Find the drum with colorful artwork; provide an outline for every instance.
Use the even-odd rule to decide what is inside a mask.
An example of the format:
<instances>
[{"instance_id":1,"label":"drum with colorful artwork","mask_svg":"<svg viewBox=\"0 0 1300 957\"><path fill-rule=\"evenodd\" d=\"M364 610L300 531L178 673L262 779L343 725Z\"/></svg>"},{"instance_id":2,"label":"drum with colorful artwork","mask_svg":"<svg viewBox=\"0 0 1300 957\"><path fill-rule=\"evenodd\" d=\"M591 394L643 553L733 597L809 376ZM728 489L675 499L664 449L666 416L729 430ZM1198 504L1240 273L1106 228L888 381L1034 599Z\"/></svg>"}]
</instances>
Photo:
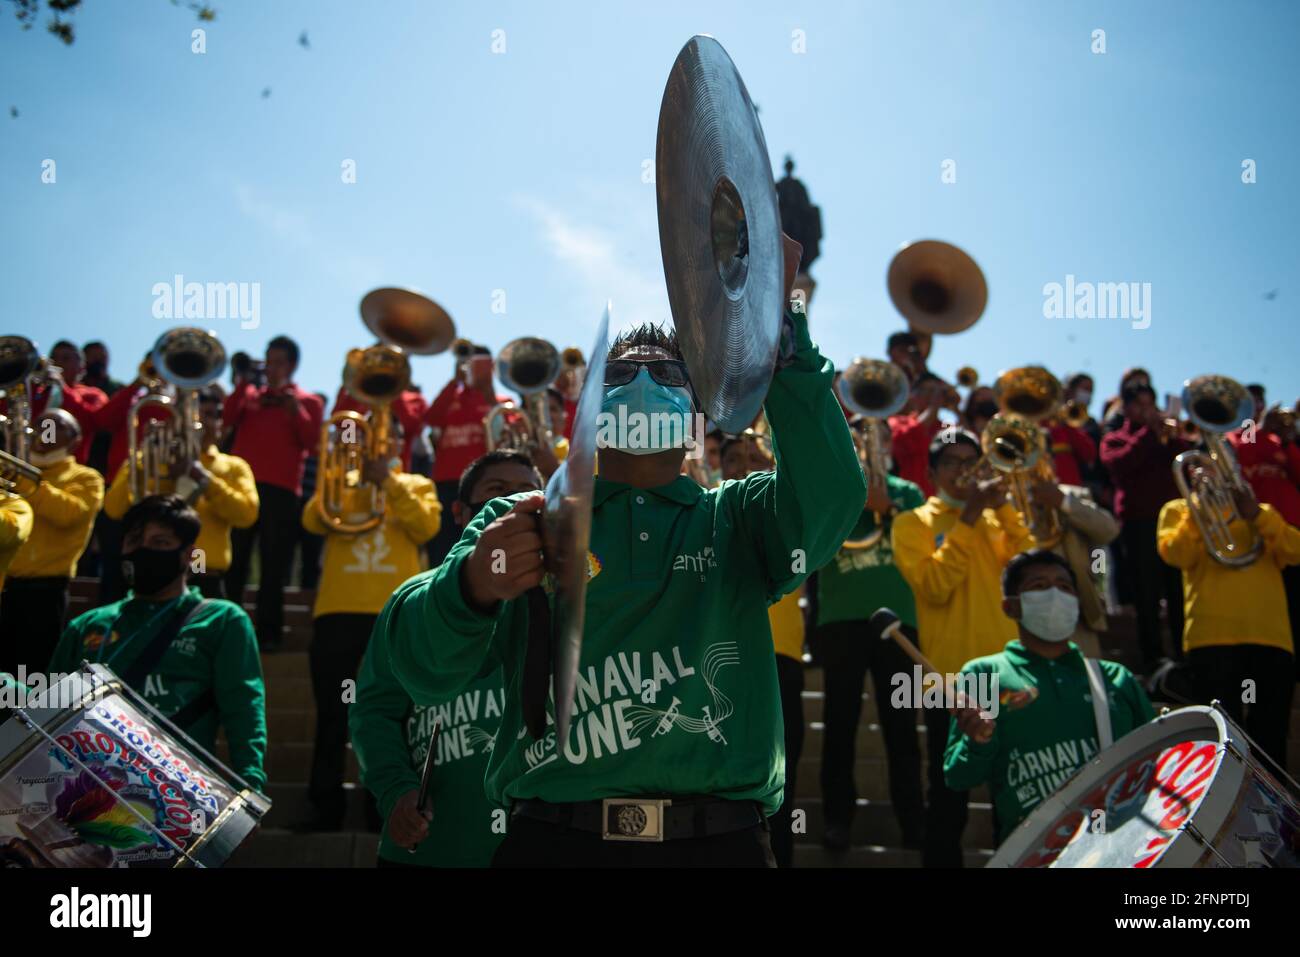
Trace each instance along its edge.
<instances>
[{"instance_id":1,"label":"drum with colorful artwork","mask_svg":"<svg viewBox=\"0 0 1300 957\"><path fill-rule=\"evenodd\" d=\"M154 710L103 665L87 665L82 671L61 677L53 685L15 707L0 728L0 867L218 867L232 854L270 808L270 802Z\"/></svg>"},{"instance_id":2,"label":"drum with colorful artwork","mask_svg":"<svg viewBox=\"0 0 1300 957\"><path fill-rule=\"evenodd\" d=\"M1100 753L1019 825L989 862L989 867L1300 867L1300 801L1256 760L1241 729L1218 708L1198 706L1168 711Z\"/></svg>"}]
</instances>

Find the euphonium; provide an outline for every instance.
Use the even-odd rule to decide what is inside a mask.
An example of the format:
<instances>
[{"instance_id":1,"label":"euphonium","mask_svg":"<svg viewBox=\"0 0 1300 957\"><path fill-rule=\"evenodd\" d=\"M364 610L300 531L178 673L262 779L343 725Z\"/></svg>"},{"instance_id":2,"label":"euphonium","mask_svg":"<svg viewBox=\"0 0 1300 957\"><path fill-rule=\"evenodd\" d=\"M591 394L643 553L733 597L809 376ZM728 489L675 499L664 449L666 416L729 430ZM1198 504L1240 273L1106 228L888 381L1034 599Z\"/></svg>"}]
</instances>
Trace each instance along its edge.
<instances>
[{"instance_id":1,"label":"euphonium","mask_svg":"<svg viewBox=\"0 0 1300 957\"><path fill-rule=\"evenodd\" d=\"M879 435L880 422L901 410L908 400L909 384L905 373L898 365L879 359L856 358L840 377L837 387L841 400L856 416L852 433L861 466L869 485L874 482L885 485L887 472L886 461ZM852 550L872 548L885 532L883 516L876 515L876 527L861 538L845 540L842 547Z\"/></svg>"},{"instance_id":2,"label":"euphonium","mask_svg":"<svg viewBox=\"0 0 1300 957\"><path fill-rule=\"evenodd\" d=\"M147 364L152 366L153 376L148 382L150 392L132 403L128 418L128 490L131 502L165 491L165 485L180 477L171 474L172 462L198 459L204 446L197 397L197 392L218 379L226 367L226 352L214 333L193 327L179 327L161 334L142 367L142 375ZM163 411L162 417L147 421L142 420L142 412L149 407ZM167 383L176 389L176 399L164 393Z\"/></svg>"},{"instance_id":3,"label":"euphonium","mask_svg":"<svg viewBox=\"0 0 1300 957\"><path fill-rule=\"evenodd\" d=\"M1055 509L1044 509L1035 502L1030 490L1030 483L1043 477L1042 467L1046 464L1047 449L1043 433L1036 422L1013 413L1002 412L990 419L981 436L982 456L966 469L966 483L971 484L993 477L1000 477L1006 482L1014 508L1023 515L1026 526L1040 547L1052 548L1063 533L1060 518Z\"/></svg>"},{"instance_id":4,"label":"euphonium","mask_svg":"<svg viewBox=\"0 0 1300 957\"><path fill-rule=\"evenodd\" d=\"M1236 381L1225 376L1205 375L1187 381L1182 392L1182 403L1190 421L1198 427L1206 448L1204 452L1196 450L1180 453L1173 462L1174 480L1204 538L1208 552L1215 561L1230 567L1244 567L1257 560L1262 551L1263 541L1251 524L1244 522L1232 493L1245 485L1235 456L1223 436L1239 427L1253 415L1253 399L1247 390ZM1232 524L1241 519L1247 529L1248 543L1239 545L1232 534Z\"/></svg>"},{"instance_id":5,"label":"euphonium","mask_svg":"<svg viewBox=\"0 0 1300 957\"><path fill-rule=\"evenodd\" d=\"M40 471L28 462L30 447L30 395L31 389L45 362L34 344L22 336L2 336L0 340L0 390L7 402L7 414L0 416L0 433L3 437L4 450L0 452L0 491L20 495L29 494L30 488L40 481Z\"/></svg>"},{"instance_id":6,"label":"euphonium","mask_svg":"<svg viewBox=\"0 0 1300 957\"><path fill-rule=\"evenodd\" d=\"M343 386L351 396L369 407L368 415L347 411L336 412L322 427L318 465L318 509L323 520L333 531L355 535L375 528L384 520L385 508L382 490L365 480L363 469L367 460L389 458L392 439L390 404L408 387L410 380L409 358L399 349L386 344L377 344L366 349L354 348L348 352L343 373Z\"/></svg>"},{"instance_id":7,"label":"euphonium","mask_svg":"<svg viewBox=\"0 0 1300 957\"><path fill-rule=\"evenodd\" d=\"M503 403L492 408L484 420L488 449L517 448L527 451L537 448L543 443L553 447L554 437L546 391L562 372L562 359L556 347L546 340L533 337L523 337L510 341L500 352L496 361L497 374L504 385L521 396L522 408ZM524 435L521 439L510 426L517 422L524 424Z\"/></svg>"},{"instance_id":8,"label":"euphonium","mask_svg":"<svg viewBox=\"0 0 1300 957\"><path fill-rule=\"evenodd\" d=\"M1017 507L1022 513L1026 526L1041 548L1053 548L1065 533L1065 521L1056 509L1038 504L1028 492L1028 481L1056 482L1056 476L1045 437L1041 433L1041 425L1054 416L1062 404L1064 390L1058 379L1043 367L1025 366L1001 373L994 386L995 397L1002 412L1027 421L1040 428L1040 443L1043 454L1036 456L1032 467L1026 465L1026 472L1014 474L1013 493L1017 499Z\"/></svg>"}]
</instances>

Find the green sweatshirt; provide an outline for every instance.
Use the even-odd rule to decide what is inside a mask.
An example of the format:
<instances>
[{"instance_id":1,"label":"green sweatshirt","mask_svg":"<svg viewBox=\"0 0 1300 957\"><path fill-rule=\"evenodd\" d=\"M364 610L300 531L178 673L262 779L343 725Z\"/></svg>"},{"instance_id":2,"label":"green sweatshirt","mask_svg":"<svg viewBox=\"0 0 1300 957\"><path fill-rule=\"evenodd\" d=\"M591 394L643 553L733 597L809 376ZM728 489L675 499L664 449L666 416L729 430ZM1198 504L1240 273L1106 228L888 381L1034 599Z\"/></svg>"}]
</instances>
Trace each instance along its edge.
<instances>
[{"instance_id":1,"label":"green sweatshirt","mask_svg":"<svg viewBox=\"0 0 1300 957\"><path fill-rule=\"evenodd\" d=\"M484 778L501 719L505 699L500 668L471 684L458 695L434 706L415 705L393 673L384 636L386 606L366 652L358 678L356 699L349 709L350 736L361 768L362 783L374 794L385 823L402 794L417 790L435 717L442 719L431 786L433 810L428 837L413 854L391 840L385 827L379 850L380 857L396 862L431 867L487 867L505 832L492 817L494 809L484 793ZM427 579L431 571L415 577Z\"/></svg>"},{"instance_id":2,"label":"green sweatshirt","mask_svg":"<svg viewBox=\"0 0 1300 957\"><path fill-rule=\"evenodd\" d=\"M891 535L887 526L885 533L874 546L864 549L841 548L832 560L817 572L817 622L818 626L843 621L865 621L880 607L890 607L904 623L916 627L915 601L911 590L894 563ZM887 493L898 512L910 511L924 503L925 497L918 486L911 482L891 475L886 475ZM873 512L864 509L850 537L860 538L876 528L876 521Z\"/></svg>"},{"instance_id":3,"label":"green sweatshirt","mask_svg":"<svg viewBox=\"0 0 1300 957\"><path fill-rule=\"evenodd\" d=\"M243 610L228 600L213 600L183 627L153 670L133 689L164 716L171 716L210 690L216 705L182 729L207 751L214 751L217 727L224 727L230 748L230 766L260 791L266 787L263 761L267 740L263 682L258 648L251 622ZM191 588L176 601L156 602L131 597L84 613L68 624L48 667L51 672L76 671L83 659L109 666L118 676L124 673L170 619L174 609L183 613L203 599L197 588Z\"/></svg>"},{"instance_id":4,"label":"green sweatshirt","mask_svg":"<svg viewBox=\"0 0 1300 957\"><path fill-rule=\"evenodd\" d=\"M784 773L783 725L767 606L832 557L860 514L866 488L844 417L831 391L832 365L814 349L801 315L795 322L795 360L774 375L765 406L774 440L778 468L706 491L684 476L659 488L646 489L595 479L585 631L570 739L560 755L553 730L532 741L523 724L519 692L527 641L527 601L503 602L489 615L468 607L461 591L461 570L483 528L512 506L514 499L494 499L472 520L440 569L402 585L392 600L384 626L394 670L417 704L440 702L503 662L506 711L485 780L488 797L504 807L520 798L572 803L613 796L702 795L761 802L771 814L781 802Z\"/></svg>"},{"instance_id":5,"label":"green sweatshirt","mask_svg":"<svg viewBox=\"0 0 1300 957\"><path fill-rule=\"evenodd\" d=\"M979 745L958 731L955 720L951 721L944 763L944 782L954 790L966 790L987 782L992 792L1000 836L1003 840L1028 814L1098 752L1095 715L1083 656L1076 645L1058 659L1046 659L1027 650L1019 640L1011 640L999 654L976 659L963 666L962 673L997 675L999 708L991 741ZM1107 685L1113 739L1118 739L1154 718L1154 711L1142 687L1130 671L1118 662L1100 661Z\"/></svg>"}]
</instances>

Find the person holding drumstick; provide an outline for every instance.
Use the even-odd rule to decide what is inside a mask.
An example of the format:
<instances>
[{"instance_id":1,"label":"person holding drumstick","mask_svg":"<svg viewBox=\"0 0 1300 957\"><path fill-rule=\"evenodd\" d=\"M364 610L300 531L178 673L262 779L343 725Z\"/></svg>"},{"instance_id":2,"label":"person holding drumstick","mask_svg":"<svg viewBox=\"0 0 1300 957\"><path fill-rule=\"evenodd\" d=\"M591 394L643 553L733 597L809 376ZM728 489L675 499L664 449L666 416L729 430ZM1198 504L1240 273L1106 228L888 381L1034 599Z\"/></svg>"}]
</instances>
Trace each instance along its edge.
<instances>
[{"instance_id":1,"label":"person holding drumstick","mask_svg":"<svg viewBox=\"0 0 1300 957\"><path fill-rule=\"evenodd\" d=\"M1154 710L1139 682L1127 668L1116 662L1085 658L1080 648L1069 639L1078 622L1077 577L1067 560L1051 551L1038 549L1013 556L1002 575L1002 607L1020 634L999 653L969 661L960 669L964 675L989 675L996 681L999 708L996 719L965 701L954 708L943 764L944 780L951 789L966 790L988 783L994 800L995 843L999 844L1029 813L1101 750L1154 717ZM1099 690L1106 696L1105 711L1095 709Z\"/></svg>"}]
</instances>

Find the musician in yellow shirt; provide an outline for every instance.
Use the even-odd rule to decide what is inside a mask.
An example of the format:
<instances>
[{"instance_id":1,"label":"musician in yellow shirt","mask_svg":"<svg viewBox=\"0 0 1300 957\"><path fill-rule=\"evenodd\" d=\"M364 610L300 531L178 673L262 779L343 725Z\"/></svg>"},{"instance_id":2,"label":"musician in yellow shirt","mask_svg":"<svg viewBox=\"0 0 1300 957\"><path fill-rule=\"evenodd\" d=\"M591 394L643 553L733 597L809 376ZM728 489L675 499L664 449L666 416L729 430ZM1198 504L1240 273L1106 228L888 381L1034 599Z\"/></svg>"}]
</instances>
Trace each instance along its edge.
<instances>
[{"instance_id":1,"label":"musician in yellow shirt","mask_svg":"<svg viewBox=\"0 0 1300 957\"><path fill-rule=\"evenodd\" d=\"M81 554L85 549L104 496L103 481L98 472L75 461L75 451L82 442L82 430L76 419L64 409L49 409L34 419L30 463L41 471L40 483L26 498L35 517L29 539L14 556L8 568L0 610L0 669L16 673L21 664L30 672L44 671L63 631L69 598L69 583Z\"/></svg>"},{"instance_id":2,"label":"musician in yellow shirt","mask_svg":"<svg viewBox=\"0 0 1300 957\"><path fill-rule=\"evenodd\" d=\"M6 477L3 473L3 465L0 465L0 590L3 587L8 569L17 553L29 538L34 522L34 518L31 506L24 498L7 490L2 483ZM8 670L0 665L0 671ZM0 599L0 609L4 605Z\"/></svg>"},{"instance_id":3,"label":"musician in yellow shirt","mask_svg":"<svg viewBox=\"0 0 1300 957\"><path fill-rule=\"evenodd\" d=\"M429 477L401 472L401 429L395 429L388 459L368 459L362 470L365 484L344 491L341 518L353 524L369 515L374 487L382 491L384 520L368 531L353 533L336 530L321 512L321 490L325 482L325 462L321 463L316 492L303 508L302 525L308 532L325 537L323 567L313 610L314 630L309 656L317 719L309 792L311 816L297 826L298 831L338 831L346 809L343 785L348 723L345 683L354 683L376 619L396 587L422 570L421 547L436 535L441 525L441 506L434 483Z\"/></svg>"},{"instance_id":4,"label":"musician in yellow shirt","mask_svg":"<svg viewBox=\"0 0 1300 957\"><path fill-rule=\"evenodd\" d=\"M222 395L214 385L201 391L198 405L202 430L203 451L197 460L173 463L172 472L180 477L174 482L166 481L162 494L177 494L198 512L201 524L199 536L194 546L195 557L187 582L207 598L229 598L242 606L242 596L227 596L223 579L232 561L231 530L247 528L256 522L259 510L259 499L252 471L245 459L221 452L216 444L222 434ZM103 510L110 519L120 520L130 506L129 463L124 461L107 493Z\"/></svg>"},{"instance_id":5,"label":"musician in yellow shirt","mask_svg":"<svg viewBox=\"0 0 1300 957\"><path fill-rule=\"evenodd\" d=\"M1019 513L1008 503L1006 488L998 478L974 484L967 473L981 456L979 440L967 430L944 428L929 447L929 476L938 493L916 509L896 516L891 530L895 564L914 593L920 649L942 674L956 674L967 661L998 652L1019 634L1017 625L1002 609L1001 573L1008 560L1033 544ZM942 768L949 727L949 712L938 707L925 710L929 774L923 865L929 867L958 867L962 865L961 838L967 818L967 793L949 790L943 780Z\"/></svg>"},{"instance_id":6,"label":"musician in yellow shirt","mask_svg":"<svg viewBox=\"0 0 1300 957\"><path fill-rule=\"evenodd\" d=\"M1251 529L1262 540L1262 551L1253 563L1240 567L1226 566L1212 557L1186 499L1174 499L1163 505L1156 530L1160 558L1183 572L1184 612L1183 644L1197 696L1204 704L1217 699L1264 751L1285 767L1287 762L1286 744L1294 686L1294 650L1282 573L1283 567L1300 564L1300 530L1290 524L1271 505L1259 505L1250 486L1245 483L1233 493L1241 518L1228 525L1234 541L1244 548L1249 542Z\"/></svg>"}]
</instances>

